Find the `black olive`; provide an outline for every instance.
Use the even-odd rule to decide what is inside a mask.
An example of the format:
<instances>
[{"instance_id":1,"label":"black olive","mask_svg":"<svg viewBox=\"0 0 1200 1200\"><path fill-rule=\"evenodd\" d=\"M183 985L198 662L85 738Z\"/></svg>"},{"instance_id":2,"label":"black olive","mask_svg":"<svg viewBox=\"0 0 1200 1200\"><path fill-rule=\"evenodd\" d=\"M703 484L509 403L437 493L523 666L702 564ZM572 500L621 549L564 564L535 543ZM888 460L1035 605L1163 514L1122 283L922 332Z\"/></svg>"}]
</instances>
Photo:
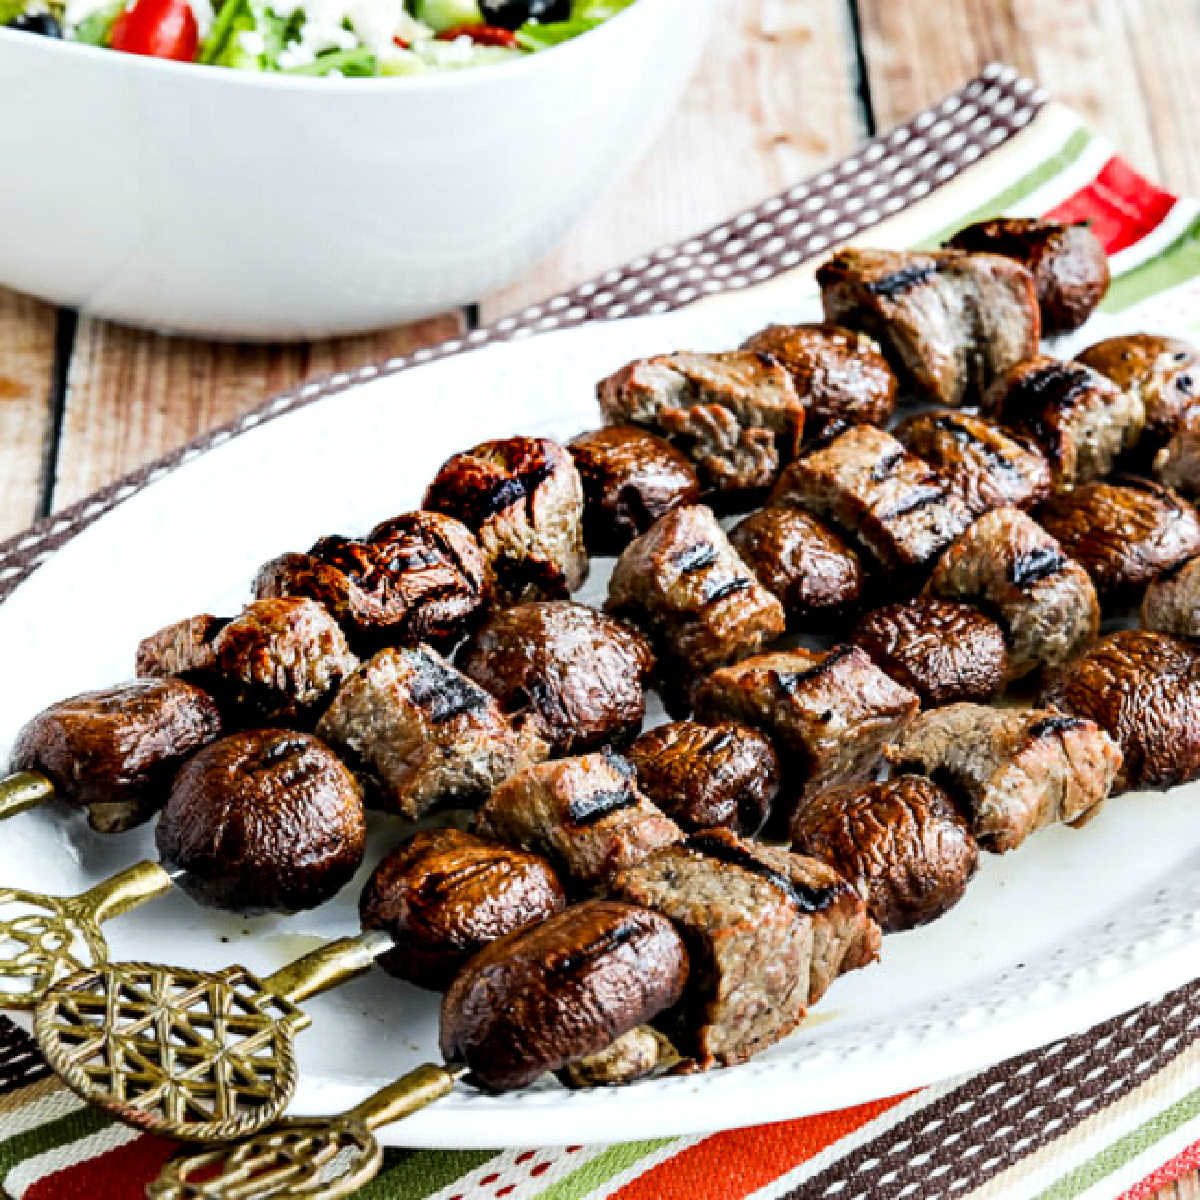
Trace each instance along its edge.
<instances>
[{"instance_id":1,"label":"black olive","mask_svg":"<svg viewBox=\"0 0 1200 1200\"><path fill-rule=\"evenodd\" d=\"M569 20L571 13L571 0L480 0L480 7L486 22L491 25L514 30L533 18L542 23L548 23Z\"/></svg>"},{"instance_id":2,"label":"black olive","mask_svg":"<svg viewBox=\"0 0 1200 1200\"><path fill-rule=\"evenodd\" d=\"M62 29L57 19L50 13L20 14L9 23L8 27L44 36L55 38L63 38Z\"/></svg>"}]
</instances>

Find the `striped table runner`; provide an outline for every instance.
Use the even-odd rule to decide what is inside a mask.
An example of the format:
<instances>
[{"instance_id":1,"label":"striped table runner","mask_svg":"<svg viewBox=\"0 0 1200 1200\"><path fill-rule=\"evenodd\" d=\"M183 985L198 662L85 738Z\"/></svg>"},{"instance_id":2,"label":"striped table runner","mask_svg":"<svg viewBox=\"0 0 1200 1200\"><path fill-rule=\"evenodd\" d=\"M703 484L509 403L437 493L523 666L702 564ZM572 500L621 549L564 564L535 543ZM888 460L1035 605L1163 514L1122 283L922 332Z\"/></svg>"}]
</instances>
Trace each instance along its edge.
<instances>
[{"instance_id":1,"label":"striped table runner","mask_svg":"<svg viewBox=\"0 0 1200 1200\"><path fill-rule=\"evenodd\" d=\"M504 1151L389 1151L380 1177L360 1193L361 1200L754 1200L1033 1200L1139 1200L1200 1166L1200 982L1065 1041L917 1092L804 1119L703 1137ZM849 239L884 246L931 246L969 220L1000 213L1088 220L1110 253L1115 281L1103 308L1151 329L1166 319L1200 337L1200 204L1171 196L1137 174L1073 114L1007 68L993 67L955 94L816 177L718 226L468 336L300 388L0 545L0 600L53 551L123 499L217 443L367 379L480 345L594 320L665 311L688 304L735 305L740 293L812 289L813 260ZM0 1180L12 1200L133 1200L172 1150L171 1144L114 1125L57 1085L24 1032L0 1017Z\"/></svg>"}]
</instances>

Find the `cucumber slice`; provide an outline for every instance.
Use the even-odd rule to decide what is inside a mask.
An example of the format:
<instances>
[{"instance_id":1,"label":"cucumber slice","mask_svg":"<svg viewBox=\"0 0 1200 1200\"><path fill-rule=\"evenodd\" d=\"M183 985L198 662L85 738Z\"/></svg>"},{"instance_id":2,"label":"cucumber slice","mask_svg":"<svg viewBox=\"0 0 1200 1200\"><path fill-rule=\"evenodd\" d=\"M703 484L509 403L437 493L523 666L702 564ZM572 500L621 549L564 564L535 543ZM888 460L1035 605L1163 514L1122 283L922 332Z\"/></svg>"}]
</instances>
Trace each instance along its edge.
<instances>
[{"instance_id":1,"label":"cucumber slice","mask_svg":"<svg viewBox=\"0 0 1200 1200\"><path fill-rule=\"evenodd\" d=\"M417 0L415 7L415 16L437 31L448 29L463 25L484 23L482 13L476 0Z\"/></svg>"}]
</instances>

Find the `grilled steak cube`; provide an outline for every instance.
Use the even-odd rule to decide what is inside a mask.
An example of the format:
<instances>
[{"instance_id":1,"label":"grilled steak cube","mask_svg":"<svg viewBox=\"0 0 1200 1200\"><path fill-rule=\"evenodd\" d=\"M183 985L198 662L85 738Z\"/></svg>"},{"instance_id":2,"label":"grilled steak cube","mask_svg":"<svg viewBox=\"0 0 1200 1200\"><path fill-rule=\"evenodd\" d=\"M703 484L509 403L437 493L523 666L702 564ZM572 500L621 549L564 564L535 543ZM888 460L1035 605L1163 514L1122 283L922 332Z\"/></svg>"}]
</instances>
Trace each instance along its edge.
<instances>
[{"instance_id":1,"label":"grilled steak cube","mask_svg":"<svg viewBox=\"0 0 1200 1200\"><path fill-rule=\"evenodd\" d=\"M588 571L582 531L583 503L582 482L570 456L564 448L546 438L516 437L483 443L446 461L426 492L423 508L457 518L477 535L486 562L495 599L501 605L528 600L565 598L581 585Z\"/></svg>"},{"instance_id":2,"label":"grilled steak cube","mask_svg":"<svg viewBox=\"0 0 1200 1200\"><path fill-rule=\"evenodd\" d=\"M865 650L880 669L917 694L924 706L935 707L960 701L989 701L1002 689L1008 664L1003 629L975 607L926 595L906 603L889 605L865 615L853 633L851 641Z\"/></svg>"},{"instance_id":3,"label":"grilled steak cube","mask_svg":"<svg viewBox=\"0 0 1200 1200\"><path fill-rule=\"evenodd\" d=\"M908 252L846 248L822 265L817 272L826 319L868 333L879 342L901 381L925 399L955 407L976 401L999 375L1038 352L1040 319L1034 279L1027 269L1009 258L956 251Z\"/></svg>"},{"instance_id":4,"label":"grilled steak cube","mask_svg":"<svg viewBox=\"0 0 1200 1200\"><path fill-rule=\"evenodd\" d=\"M1145 593L1141 609L1141 623L1144 628L1182 638L1200 638L1200 556L1189 559L1163 572L1150 584Z\"/></svg>"},{"instance_id":5,"label":"grilled steak cube","mask_svg":"<svg viewBox=\"0 0 1200 1200\"><path fill-rule=\"evenodd\" d=\"M439 513L410 512L380 524L363 540L334 536L320 539L307 554L286 553L262 566L253 585L257 597L308 597L322 603L338 621L353 645L368 652L388 644L414 645L423 640L440 647L454 644L483 602L486 574L483 554L473 534L461 522Z\"/></svg>"},{"instance_id":6,"label":"grilled steak cube","mask_svg":"<svg viewBox=\"0 0 1200 1200\"><path fill-rule=\"evenodd\" d=\"M877 343L864 334L832 325L803 325L771 325L748 338L742 348L771 354L790 374L806 413L805 436L818 438L833 422L884 425L895 410L897 381Z\"/></svg>"},{"instance_id":7,"label":"grilled steak cube","mask_svg":"<svg viewBox=\"0 0 1200 1200\"><path fill-rule=\"evenodd\" d=\"M910 416L894 430L894 436L914 454L931 464L975 515L1006 505L1032 509L1051 493L1050 469L1044 455L1030 439L1007 431L975 415L955 410L939 410Z\"/></svg>"},{"instance_id":8,"label":"grilled steak cube","mask_svg":"<svg viewBox=\"0 0 1200 1200\"><path fill-rule=\"evenodd\" d=\"M1179 428L1156 455L1153 462L1154 474L1159 481L1192 498L1200 496L1200 406L1186 417Z\"/></svg>"},{"instance_id":9,"label":"grilled steak cube","mask_svg":"<svg viewBox=\"0 0 1200 1200\"><path fill-rule=\"evenodd\" d=\"M635 622L650 634L663 661L664 672L689 677L755 652L784 631L785 621L781 604L761 585L734 550L711 510L703 506L686 506L671 511L630 544L618 560L610 580L606 609Z\"/></svg>"},{"instance_id":10,"label":"grilled steak cube","mask_svg":"<svg viewBox=\"0 0 1200 1200\"><path fill-rule=\"evenodd\" d=\"M464 963L475 953L498 938L530 924L546 919L566 906L566 894L548 863L536 855L491 842L454 828L419 831L380 861L361 893L359 909L363 931L382 930L391 935L396 945L378 960L387 973L424 988L444 992Z\"/></svg>"},{"instance_id":11,"label":"grilled steak cube","mask_svg":"<svg viewBox=\"0 0 1200 1200\"><path fill-rule=\"evenodd\" d=\"M907 575L922 572L971 521L971 512L942 475L909 452L889 433L871 426L859 426L846 431L823 446L806 454L785 470L769 499L772 506L798 507L832 523L848 536L856 539L881 567Z\"/></svg>"},{"instance_id":12,"label":"grilled steak cube","mask_svg":"<svg viewBox=\"0 0 1200 1200\"><path fill-rule=\"evenodd\" d=\"M740 839L727 830L709 830L657 853L615 876L609 888L614 896L657 911L675 923L688 946L692 970L682 1004L663 1021L675 1045L702 1067L743 1062L797 1028L809 1004L815 1003L839 974L868 964L878 955L879 933L853 888L825 863Z\"/></svg>"},{"instance_id":13,"label":"grilled steak cube","mask_svg":"<svg viewBox=\"0 0 1200 1200\"><path fill-rule=\"evenodd\" d=\"M1116 782L1117 790L1160 789L1200 777L1200 656L1195 646L1160 633L1140 630L1122 630L1103 637L1085 653L1047 679L1040 694L1040 702L1094 721L1116 739L1125 760Z\"/></svg>"},{"instance_id":14,"label":"grilled steak cube","mask_svg":"<svg viewBox=\"0 0 1200 1200\"><path fill-rule=\"evenodd\" d=\"M642 790L664 812L689 831L721 826L751 837L761 829L780 787L779 761L768 739L749 727L732 722L703 725L693 721L677 721L646 731L630 747L626 755L635 768Z\"/></svg>"},{"instance_id":15,"label":"grilled steak cube","mask_svg":"<svg viewBox=\"0 0 1200 1200\"><path fill-rule=\"evenodd\" d=\"M215 674L221 699L241 710L256 723L311 724L358 662L335 619L320 605L310 599L261 599L248 604L241 614L225 625L211 644L216 658Z\"/></svg>"},{"instance_id":16,"label":"grilled steak cube","mask_svg":"<svg viewBox=\"0 0 1200 1200\"><path fill-rule=\"evenodd\" d=\"M889 747L889 757L898 771L925 774L945 789L968 816L973 834L982 848L999 853L1016 848L1034 831L1056 822L1082 822L1109 794L1123 759L1116 743L1094 721L1047 709L997 708L963 702L921 714L894 747Z\"/></svg>"},{"instance_id":17,"label":"grilled steak cube","mask_svg":"<svg viewBox=\"0 0 1200 1200\"><path fill-rule=\"evenodd\" d=\"M31 719L18 733L10 758L9 771L38 771L52 781L57 798L86 811L91 827L101 832L121 832L149 819L162 807L172 780L183 761L219 736L222 716L208 693L180 679L141 679L107 689L83 693L55 703Z\"/></svg>"},{"instance_id":18,"label":"grilled steak cube","mask_svg":"<svg viewBox=\"0 0 1200 1200\"><path fill-rule=\"evenodd\" d=\"M578 753L607 744L624 744L639 732L645 712L644 688L654 667L654 656L644 636L626 624L586 606L568 601L530 602L493 613L458 653L458 666L465 674L493 694L508 714L526 714L555 754Z\"/></svg>"},{"instance_id":19,"label":"grilled steak cube","mask_svg":"<svg viewBox=\"0 0 1200 1200\"><path fill-rule=\"evenodd\" d=\"M793 851L825 861L855 886L869 913L885 933L913 928L941 916L960 900L977 867L978 847L969 827L944 791L924 776L903 775L881 783L843 786L823 792L797 814L792 825Z\"/></svg>"},{"instance_id":20,"label":"grilled steak cube","mask_svg":"<svg viewBox=\"0 0 1200 1200\"><path fill-rule=\"evenodd\" d=\"M1090 575L1102 600L1129 600L1161 572L1200 552L1200 518L1193 507L1171 490L1147 480L1126 476L1107 482L1094 482L1053 497L1038 514L1041 524Z\"/></svg>"},{"instance_id":21,"label":"grilled steak cube","mask_svg":"<svg viewBox=\"0 0 1200 1200\"><path fill-rule=\"evenodd\" d=\"M1104 297L1110 282L1109 264L1103 246L1085 224L1066 224L1034 218L997 218L976 223L957 232L947 244L954 249L995 254L1014 259L1028 268L1034 277L1044 332L1048 334L1071 331L1083 325Z\"/></svg>"},{"instance_id":22,"label":"grilled steak cube","mask_svg":"<svg viewBox=\"0 0 1200 1200\"><path fill-rule=\"evenodd\" d=\"M1122 390L1101 374L1077 362L1066 362L1040 355L1016 365L995 383L983 400L983 413L1010 429L1031 438L1048 458L1054 491L1066 490L1110 473L1119 454L1138 443L1145 421L1145 410L1139 395Z\"/></svg>"},{"instance_id":23,"label":"grilled steak cube","mask_svg":"<svg viewBox=\"0 0 1200 1200\"><path fill-rule=\"evenodd\" d=\"M1145 410L1145 429L1137 450L1137 466L1143 465L1183 427L1189 415L1200 402L1200 353L1188 342L1175 338L1142 333L1109 338L1078 354L1077 361L1110 379L1119 389L1137 396Z\"/></svg>"},{"instance_id":24,"label":"grilled steak cube","mask_svg":"<svg viewBox=\"0 0 1200 1200\"><path fill-rule=\"evenodd\" d=\"M531 731L508 720L493 697L453 667L430 647L383 649L348 677L320 722L317 731L373 784L384 805L413 820L437 804L453 802L462 807L474 806L507 777L546 756L547 745Z\"/></svg>"},{"instance_id":25,"label":"grilled steak cube","mask_svg":"<svg viewBox=\"0 0 1200 1200\"><path fill-rule=\"evenodd\" d=\"M1100 613L1095 587L1084 568L1067 556L1058 542L1026 514L1014 508L999 508L981 516L945 553L930 576L927 593L976 605L995 618L1004 630L1008 649L1007 680L1019 679L1041 666L1056 666L1080 652L1098 634Z\"/></svg>"},{"instance_id":26,"label":"grilled steak cube","mask_svg":"<svg viewBox=\"0 0 1200 1200\"><path fill-rule=\"evenodd\" d=\"M217 667L217 659L214 643L217 636L228 623L228 619L218 618L209 614L200 614L171 624L143 639L139 644L136 655L136 674L139 678L158 677L180 677L194 680L201 684L210 680Z\"/></svg>"},{"instance_id":27,"label":"grilled steak cube","mask_svg":"<svg viewBox=\"0 0 1200 1200\"><path fill-rule=\"evenodd\" d=\"M639 425L666 438L684 452L698 468L702 484L713 491L738 493L768 488L784 463L796 454L804 427L804 411L789 373L772 356L747 350L718 353L677 353L636 360L597 384L597 396L607 425Z\"/></svg>"},{"instance_id":28,"label":"grilled steak cube","mask_svg":"<svg viewBox=\"0 0 1200 1200\"><path fill-rule=\"evenodd\" d=\"M633 537L646 531L656 520L675 507L697 503L702 494L698 475L688 458L666 440L635 426L615 425L579 435L567 445L581 477L585 499L584 532L588 547L594 554L619 554Z\"/></svg>"},{"instance_id":29,"label":"grilled steak cube","mask_svg":"<svg viewBox=\"0 0 1200 1200\"><path fill-rule=\"evenodd\" d=\"M441 1015L441 1052L447 1061L465 1061L474 1085L495 1092L523 1087L545 1074L596 1054L678 1002L688 975L688 955L682 939L666 918L642 908L613 901L593 900L572 906L542 922L511 933L485 947L462 968L444 997Z\"/></svg>"},{"instance_id":30,"label":"grilled steak cube","mask_svg":"<svg viewBox=\"0 0 1200 1200\"><path fill-rule=\"evenodd\" d=\"M884 744L897 738L919 709L919 697L883 673L859 647L842 645L824 653L800 649L757 656L711 673L696 691L696 716L707 723L730 718L764 731L781 755L787 792L804 800L833 785L865 779L881 761Z\"/></svg>"},{"instance_id":31,"label":"grilled steak cube","mask_svg":"<svg viewBox=\"0 0 1200 1200\"><path fill-rule=\"evenodd\" d=\"M477 828L480 834L545 855L578 890L589 890L605 882L615 871L639 862L648 854L681 838L682 831L638 790L636 773L629 761L609 752L545 762L517 773L495 789L477 814Z\"/></svg>"},{"instance_id":32,"label":"grilled steak cube","mask_svg":"<svg viewBox=\"0 0 1200 1200\"><path fill-rule=\"evenodd\" d=\"M832 622L857 606L864 586L864 573L857 554L843 539L807 512L795 508L766 507L742 519L729 534L730 542L764 587L779 599L790 625Z\"/></svg>"}]
</instances>

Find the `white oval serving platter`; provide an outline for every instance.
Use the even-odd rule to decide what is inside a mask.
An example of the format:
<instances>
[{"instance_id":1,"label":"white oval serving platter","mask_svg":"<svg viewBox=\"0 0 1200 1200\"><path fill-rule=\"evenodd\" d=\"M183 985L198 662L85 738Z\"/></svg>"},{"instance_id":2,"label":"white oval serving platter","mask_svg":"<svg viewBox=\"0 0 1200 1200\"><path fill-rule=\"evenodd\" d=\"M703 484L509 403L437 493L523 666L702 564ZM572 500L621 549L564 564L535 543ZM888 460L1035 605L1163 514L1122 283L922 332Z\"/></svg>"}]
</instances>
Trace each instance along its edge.
<instances>
[{"instance_id":1,"label":"white oval serving platter","mask_svg":"<svg viewBox=\"0 0 1200 1200\"><path fill-rule=\"evenodd\" d=\"M707 1131L787 1118L858 1103L974 1069L1086 1027L1200 975L1200 784L1170 792L1119 796L1082 830L1053 827L1005 857L986 856L964 900L946 917L922 929L885 938L881 963L838 980L802 1029L749 1064L700 1076L661 1079L618 1090L569 1092L550 1082L510 1096L490 1097L461 1086L447 1099L383 1133L388 1142L409 1146L486 1147L593 1143ZM790 304L743 302L572 330L488 348L368 382L225 442L130 498L67 544L0 605L0 656L7 681L0 699L0 754L27 717L56 698L126 678L140 636L187 613L238 611L258 564L284 550L304 548L324 532L362 533L376 521L418 505L425 485L447 455L486 438L527 432L564 439L598 423L593 382L634 356L676 347L727 348L767 321L817 319L816 300L801 291ZM315 1023L297 1041L303 1078L292 1111L306 1114L338 1111L437 1051L437 999L377 972L307 1004ZM234 961L266 973L329 937L357 932L356 901L367 868L336 900L313 914L246 920L201 910L182 896L168 896L106 926L115 957L215 967ZM60 809L23 814L0 829L0 883L42 890L74 892L154 851L148 827L105 840ZM403 836L400 821L374 814L369 865ZM597 560L582 598L600 602L612 562ZM1131 325L1100 319L1087 328L1085 343Z\"/></svg>"}]
</instances>

